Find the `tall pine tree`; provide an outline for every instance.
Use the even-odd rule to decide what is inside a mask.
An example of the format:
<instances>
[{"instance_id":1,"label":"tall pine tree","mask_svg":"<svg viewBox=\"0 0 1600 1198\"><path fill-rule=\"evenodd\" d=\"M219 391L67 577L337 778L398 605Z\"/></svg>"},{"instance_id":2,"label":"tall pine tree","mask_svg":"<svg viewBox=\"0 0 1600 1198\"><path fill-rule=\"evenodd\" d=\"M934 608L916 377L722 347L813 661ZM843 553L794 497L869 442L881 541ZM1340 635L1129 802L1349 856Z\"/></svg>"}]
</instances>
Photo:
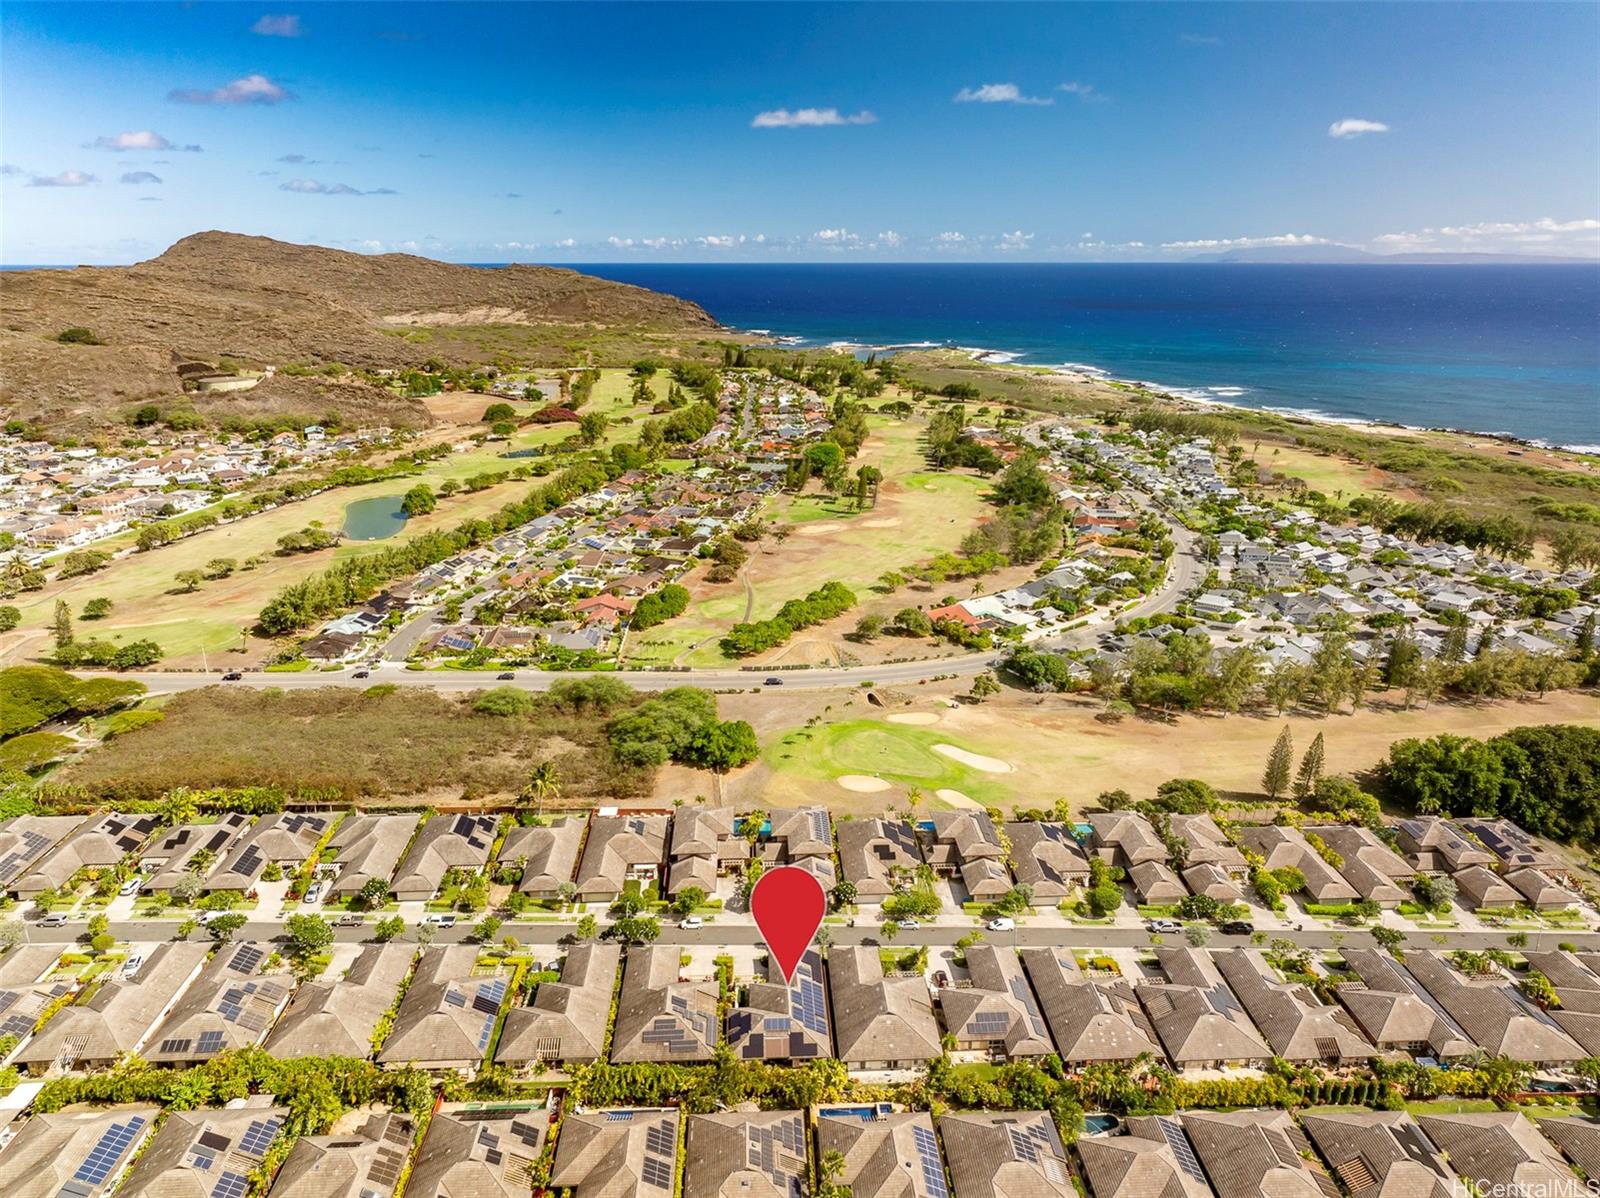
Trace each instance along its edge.
<instances>
[{"instance_id":1,"label":"tall pine tree","mask_svg":"<svg viewBox=\"0 0 1600 1198\"><path fill-rule=\"evenodd\" d=\"M1302 759L1294 784L1295 797L1302 800L1310 795L1323 775L1325 755L1323 734L1319 731Z\"/></svg>"},{"instance_id":2,"label":"tall pine tree","mask_svg":"<svg viewBox=\"0 0 1600 1198\"><path fill-rule=\"evenodd\" d=\"M1269 797L1275 800L1287 791L1293 766L1293 743L1290 727L1285 724L1271 751L1262 778L1262 789Z\"/></svg>"}]
</instances>

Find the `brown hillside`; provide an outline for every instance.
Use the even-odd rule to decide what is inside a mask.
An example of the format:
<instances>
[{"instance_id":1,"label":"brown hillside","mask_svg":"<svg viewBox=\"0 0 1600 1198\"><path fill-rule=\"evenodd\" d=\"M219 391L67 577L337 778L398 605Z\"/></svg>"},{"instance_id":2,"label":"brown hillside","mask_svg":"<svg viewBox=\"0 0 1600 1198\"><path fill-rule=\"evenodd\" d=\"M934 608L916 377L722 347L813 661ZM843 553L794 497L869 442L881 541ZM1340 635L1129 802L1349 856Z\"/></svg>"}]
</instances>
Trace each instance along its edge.
<instances>
[{"instance_id":1,"label":"brown hillside","mask_svg":"<svg viewBox=\"0 0 1600 1198\"><path fill-rule=\"evenodd\" d=\"M698 306L669 296L556 268L518 265L492 271L397 254L370 256L223 232L206 232L182 239L157 258L129 267L89 267L9 273L0 288L0 404L9 413L55 420L118 419L126 404L174 397L180 392L172 355L212 362L226 356L249 366L339 362L362 367L395 367L438 357L466 364L481 358L467 341L450 337L415 342L400 334L407 328L491 325L555 325L685 332L714 330L717 323ZM393 418L402 423L415 405L366 387L362 407L398 405ZM63 328L85 326L104 342L103 346L63 345L53 339ZM271 399L249 392L227 401L226 410L244 412Z\"/></svg>"}]
</instances>

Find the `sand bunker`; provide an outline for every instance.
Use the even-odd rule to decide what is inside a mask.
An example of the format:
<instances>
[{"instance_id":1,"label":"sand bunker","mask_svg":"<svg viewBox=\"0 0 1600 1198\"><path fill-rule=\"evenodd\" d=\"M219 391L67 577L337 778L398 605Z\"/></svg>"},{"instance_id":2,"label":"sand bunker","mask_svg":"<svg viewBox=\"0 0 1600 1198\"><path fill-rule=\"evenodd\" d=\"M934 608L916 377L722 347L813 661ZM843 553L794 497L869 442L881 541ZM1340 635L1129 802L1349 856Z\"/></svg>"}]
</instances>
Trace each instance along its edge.
<instances>
[{"instance_id":1,"label":"sand bunker","mask_svg":"<svg viewBox=\"0 0 1600 1198\"><path fill-rule=\"evenodd\" d=\"M940 743L932 746L933 750L962 764L981 771L993 773L1010 773L1013 768L1011 764L1003 760L969 752L956 746Z\"/></svg>"},{"instance_id":2,"label":"sand bunker","mask_svg":"<svg viewBox=\"0 0 1600 1198\"><path fill-rule=\"evenodd\" d=\"M937 714L928 712L893 713L886 717L889 722L907 725L929 725L937 723L940 718Z\"/></svg>"},{"instance_id":3,"label":"sand bunker","mask_svg":"<svg viewBox=\"0 0 1600 1198\"><path fill-rule=\"evenodd\" d=\"M936 796L941 800L959 809L983 810L982 805L961 791L946 788L942 788L935 791Z\"/></svg>"},{"instance_id":4,"label":"sand bunker","mask_svg":"<svg viewBox=\"0 0 1600 1198\"><path fill-rule=\"evenodd\" d=\"M886 780L873 776L853 774L839 776L836 781L839 785L849 791L860 793L874 793L891 789L891 784Z\"/></svg>"}]
</instances>

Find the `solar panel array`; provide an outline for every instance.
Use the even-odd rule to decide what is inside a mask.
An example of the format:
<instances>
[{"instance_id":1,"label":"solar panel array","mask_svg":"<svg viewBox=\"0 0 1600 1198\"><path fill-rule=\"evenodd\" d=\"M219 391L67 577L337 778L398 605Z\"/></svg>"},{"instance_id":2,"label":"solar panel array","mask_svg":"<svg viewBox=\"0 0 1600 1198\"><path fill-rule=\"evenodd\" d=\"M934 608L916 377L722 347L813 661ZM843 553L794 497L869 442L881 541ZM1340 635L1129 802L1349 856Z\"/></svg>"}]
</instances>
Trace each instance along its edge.
<instances>
[{"instance_id":1,"label":"solar panel array","mask_svg":"<svg viewBox=\"0 0 1600 1198\"><path fill-rule=\"evenodd\" d=\"M0 883L9 883L17 878L38 857L55 843L53 839L33 830L24 830L18 837L20 844L0 858Z\"/></svg>"},{"instance_id":2,"label":"solar panel array","mask_svg":"<svg viewBox=\"0 0 1600 1198\"><path fill-rule=\"evenodd\" d=\"M1011 1022L1011 1017L1008 1013L1000 1011L979 1011L967 1023L966 1032L969 1037L990 1039L1003 1038Z\"/></svg>"},{"instance_id":3,"label":"solar panel array","mask_svg":"<svg viewBox=\"0 0 1600 1198\"><path fill-rule=\"evenodd\" d=\"M1206 1181L1206 1177L1187 1135L1177 1120L1163 1116L1156 1116L1157 1125L1181 1169L1191 1177L1203 1183Z\"/></svg>"},{"instance_id":4,"label":"solar panel array","mask_svg":"<svg viewBox=\"0 0 1600 1198\"><path fill-rule=\"evenodd\" d=\"M198 1052L202 1054L215 1054L222 1050L225 1038L223 1032L216 1030L209 1030L200 1033L196 1047Z\"/></svg>"},{"instance_id":5,"label":"solar panel array","mask_svg":"<svg viewBox=\"0 0 1600 1198\"><path fill-rule=\"evenodd\" d=\"M790 992L791 1013L797 1018L803 1027L821 1037L827 1037L829 1030L825 997L814 954L807 954L798 965Z\"/></svg>"},{"instance_id":6,"label":"solar panel array","mask_svg":"<svg viewBox=\"0 0 1600 1198\"><path fill-rule=\"evenodd\" d=\"M777 1188L793 1192L799 1174L804 1168L806 1153L803 1122L800 1115L796 1113L779 1119L770 1125L747 1125L747 1160L749 1167L767 1175ZM791 1159L782 1159L785 1151Z\"/></svg>"},{"instance_id":7,"label":"solar panel array","mask_svg":"<svg viewBox=\"0 0 1600 1198\"><path fill-rule=\"evenodd\" d=\"M911 1129L914 1144L918 1153L925 1190L929 1198L949 1198L944 1171L935 1137L931 1130L919 1125L913 1125Z\"/></svg>"},{"instance_id":8,"label":"solar panel array","mask_svg":"<svg viewBox=\"0 0 1600 1198\"><path fill-rule=\"evenodd\" d=\"M232 1171L224 1171L211 1191L211 1198L243 1198L248 1186L247 1177Z\"/></svg>"},{"instance_id":9,"label":"solar panel array","mask_svg":"<svg viewBox=\"0 0 1600 1198\"><path fill-rule=\"evenodd\" d=\"M1037 1038L1048 1040L1047 1028L1031 988L1023 976L1013 976L1010 980L1009 985L1012 995L1023 1009L1029 1023L1032 1035Z\"/></svg>"},{"instance_id":10,"label":"solar panel array","mask_svg":"<svg viewBox=\"0 0 1600 1198\"><path fill-rule=\"evenodd\" d=\"M663 1117L654 1122L647 1131L644 1144L644 1156L641 1168L641 1179L646 1185L663 1190L670 1190L672 1186L673 1167L676 1159L676 1144L674 1128L668 1118Z\"/></svg>"},{"instance_id":11,"label":"solar panel array","mask_svg":"<svg viewBox=\"0 0 1600 1198\"><path fill-rule=\"evenodd\" d=\"M73 1174L73 1179L91 1185L100 1185L104 1182L121 1159L147 1122L143 1116L134 1116L123 1122L113 1123L102 1135Z\"/></svg>"},{"instance_id":12,"label":"solar panel array","mask_svg":"<svg viewBox=\"0 0 1600 1198\"><path fill-rule=\"evenodd\" d=\"M1015 1158L1031 1164L1039 1164L1042 1159L1057 1155L1053 1143L1041 1120L1036 1120L1024 1125L1008 1123L1006 1127Z\"/></svg>"},{"instance_id":13,"label":"solar panel array","mask_svg":"<svg viewBox=\"0 0 1600 1198\"><path fill-rule=\"evenodd\" d=\"M239 972L248 974L254 972L265 958L262 950L253 945L246 944L238 947L229 963L229 967Z\"/></svg>"},{"instance_id":14,"label":"solar panel array","mask_svg":"<svg viewBox=\"0 0 1600 1198\"><path fill-rule=\"evenodd\" d=\"M831 841L831 831L827 812L819 808L813 808L807 812L809 820L811 834L814 840L825 842Z\"/></svg>"},{"instance_id":15,"label":"solar panel array","mask_svg":"<svg viewBox=\"0 0 1600 1198\"><path fill-rule=\"evenodd\" d=\"M253 1120L247 1128L238 1145L238 1151L251 1157L260 1158L264 1156L268 1147L277 1134L282 1125L281 1120L274 1118L263 1120Z\"/></svg>"}]
</instances>

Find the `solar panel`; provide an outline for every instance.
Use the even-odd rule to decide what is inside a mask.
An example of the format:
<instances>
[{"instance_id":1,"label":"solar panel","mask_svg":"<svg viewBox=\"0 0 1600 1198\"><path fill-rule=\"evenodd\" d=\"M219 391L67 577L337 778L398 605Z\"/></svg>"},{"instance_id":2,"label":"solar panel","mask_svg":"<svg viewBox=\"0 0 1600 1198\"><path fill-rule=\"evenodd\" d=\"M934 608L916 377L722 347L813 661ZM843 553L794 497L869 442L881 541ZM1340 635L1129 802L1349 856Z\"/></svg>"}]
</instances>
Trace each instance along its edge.
<instances>
[{"instance_id":1,"label":"solar panel","mask_svg":"<svg viewBox=\"0 0 1600 1198\"><path fill-rule=\"evenodd\" d=\"M1180 1168L1190 1176L1201 1182L1205 1182L1205 1174L1194 1152L1191 1144L1186 1134L1175 1120L1158 1116L1157 1123Z\"/></svg>"},{"instance_id":2,"label":"solar panel","mask_svg":"<svg viewBox=\"0 0 1600 1198\"><path fill-rule=\"evenodd\" d=\"M230 967L240 972L253 974L264 959L265 955L262 950L252 945L239 946L230 963Z\"/></svg>"},{"instance_id":3,"label":"solar panel","mask_svg":"<svg viewBox=\"0 0 1600 1198\"><path fill-rule=\"evenodd\" d=\"M224 1041L224 1035L221 1031L211 1030L200 1033L198 1038L197 1049L200 1053L209 1054L221 1051Z\"/></svg>"},{"instance_id":4,"label":"solar panel","mask_svg":"<svg viewBox=\"0 0 1600 1198\"><path fill-rule=\"evenodd\" d=\"M123 1123L114 1123L103 1133L73 1175L75 1180L94 1185L102 1184L133 1141L146 1122L142 1116L135 1116Z\"/></svg>"},{"instance_id":5,"label":"solar panel","mask_svg":"<svg viewBox=\"0 0 1600 1198\"><path fill-rule=\"evenodd\" d=\"M606 1118L607 1122L626 1122L632 1120L634 1112L630 1110L613 1110L606 1112Z\"/></svg>"},{"instance_id":6,"label":"solar panel","mask_svg":"<svg viewBox=\"0 0 1600 1198\"><path fill-rule=\"evenodd\" d=\"M465 1009L467 1002L465 994L458 990L452 988L445 993L444 1002L448 1005L461 1009Z\"/></svg>"},{"instance_id":7,"label":"solar panel","mask_svg":"<svg viewBox=\"0 0 1600 1198\"><path fill-rule=\"evenodd\" d=\"M828 816L825 810L818 809L812 809L808 812L810 824L810 828L813 839L821 841L829 841L831 837Z\"/></svg>"},{"instance_id":8,"label":"solar panel","mask_svg":"<svg viewBox=\"0 0 1600 1198\"><path fill-rule=\"evenodd\" d=\"M645 1141L645 1152L669 1156L675 1155L675 1140L672 1127L665 1123L655 1123L648 1129Z\"/></svg>"},{"instance_id":9,"label":"solar panel","mask_svg":"<svg viewBox=\"0 0 1600 1198\"><path fill-rule=\"evenodd\" d=\"M191 1048L192 1042L190 1038L171 1038L162 1041L157 1052L161 1054L173 1054L186 1052Z\"/></svg>"},{"instance_id":10,"label":"solar panel","mask_svg":"<svg viewBox=\"0 0 1600 1198\"><path fill-rule=\"evenodd\" d=\"M257 1158L261 1158L281 1127L281 1121L277 1119L252 1121L240 1141L238 1150L242 1153Z\"/></svg>"},{"instance_id":11,"label":"solar panel","mask_svg":"<svg viewBox=\"0 0 1600 1198\"><path fill-rule=\"evenodd\" d=\"M663 1190L671 1189L672 1175L671 1165L660 1158L646 1157L641 1168L641 1179L644 1184Z\"/></svg>"},{"instance_id":12,"label":"solar panel","mask_svg":"<svg viewBox=\"0 0 1600 1198\"><path fill-rule=\"evenodd\" d=\"M914 1124L911 1130L914 1144L919 1156L925 1190L930 1198L948 1198L948 1191L936 1140L931 1130Z\"/></svg>"},{"instance_id":13,"label":"solar panel","mask_svg":"<svg viewBox=\"0 0 1600 1198\"><path fill-rule=\"evenodd\" d=\"M243 1198L247 1188L247 1179L240 1174L230 1171L224 1171L211 1192L211 1198Z\"/></svg>"}]
</instances>

